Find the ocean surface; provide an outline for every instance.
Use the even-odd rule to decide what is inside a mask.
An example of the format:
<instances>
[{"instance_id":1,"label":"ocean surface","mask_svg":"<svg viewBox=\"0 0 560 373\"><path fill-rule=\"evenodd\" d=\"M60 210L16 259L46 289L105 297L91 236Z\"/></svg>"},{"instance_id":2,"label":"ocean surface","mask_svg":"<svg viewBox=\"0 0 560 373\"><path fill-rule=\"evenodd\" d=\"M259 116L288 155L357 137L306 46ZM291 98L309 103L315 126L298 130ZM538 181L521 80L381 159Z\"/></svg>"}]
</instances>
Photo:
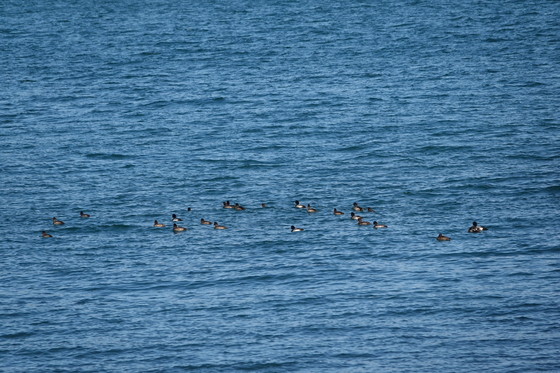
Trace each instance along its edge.
<instances>
[{"instance_id":1,"label":"ocean surface","mask_svg":"<svg viewBox=\"0 0 560 373\"><path fill-rule=\"evenodd\" d=\"M556 1L414 0L392 1L131 1L1 1L0 10L0 372L560 372L560 4ZM349 217L355 202L376 212L357 212L366 221L388 225L382 229L359 225ZM173 233L171 215L177 213L186 232ZM480 233L466 233L473 221L489 229ZM227 226L227 231L200 224L200 218ZM319 211L312 213L294 207L296 200ZM225 201L245 207L243 211L222 208ZM435 240L441 232L452 240ZM53 225L53 216L66 224ZM334 207L346 214L335 217ZM166 227L152 227L156 219ZM291 233L291 225L305 230Z\"/></svg>"}]
</instances>

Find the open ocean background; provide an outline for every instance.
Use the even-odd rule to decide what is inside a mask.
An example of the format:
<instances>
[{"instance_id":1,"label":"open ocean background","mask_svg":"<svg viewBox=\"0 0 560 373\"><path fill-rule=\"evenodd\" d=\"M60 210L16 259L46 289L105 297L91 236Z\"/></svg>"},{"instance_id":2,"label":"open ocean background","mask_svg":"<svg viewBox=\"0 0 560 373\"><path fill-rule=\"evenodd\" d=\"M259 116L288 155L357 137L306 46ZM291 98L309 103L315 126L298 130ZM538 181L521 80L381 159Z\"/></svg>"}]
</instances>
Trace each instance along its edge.
<instances>
[{"instance_id":1,"label":"open ocean background","mask_svg":"<svg viewBox=\"0 0 560 373\"><path fill-rule=\"evenodd\" d=\"M111 1L1 1L0 10L0 372L560 372L560 3L556 1L413 0L393 1ZM358 226L349 216L353 202L376 211L360 215L390 226L386 230ZM181 217L187 232L172 233L171 213ZM474 220L490 229L477 235L466 232ZM226 231L199 224L201 217L228 226ZM294 207L295 199L320 211L310 214ZM245 206L245 212L221 208L225 200ZM449 242L435 241L439 232L451 237ZM52 216L67 223L54 227ZM292 234L290 225L306 229ZM334 217L334 207L347 214ZM156 219L168 226L153 228ZM44 229L54 238L41 238Z\"/></svg>"}]
</instances>

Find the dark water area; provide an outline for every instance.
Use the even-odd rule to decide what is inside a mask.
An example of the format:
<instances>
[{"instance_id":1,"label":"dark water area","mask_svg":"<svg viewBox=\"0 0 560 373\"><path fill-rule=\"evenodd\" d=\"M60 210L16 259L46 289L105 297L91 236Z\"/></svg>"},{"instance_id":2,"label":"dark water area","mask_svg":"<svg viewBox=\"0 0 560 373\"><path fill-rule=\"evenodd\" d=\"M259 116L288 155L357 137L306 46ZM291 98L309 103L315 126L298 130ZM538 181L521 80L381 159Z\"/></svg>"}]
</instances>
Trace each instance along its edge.
<instances>
[{"instance_id":1,"label":"dark water area","mask_svg":"<svg viewBox=\"0 0 560 373\"><path fill-rule=\"evenodd\" d=\"M438 1L360 2L168 1L7 1L0 3L0 238L0 372L19 372L547 372L560 371L560 146L560 6L555 1ZM388 228L360 226L350 218L353 202L376 212L357 212L365 221L386 224ZM171 215L177 213L186 232L173 233ZM474 220L489 229L479 233L466 233ZM226 231L200 224L200 218L225 225ZM243 212L221 207L224 200L244 206ZM319 210L312 213L294 207L295 200ZM435 240L441 232L452 240ZM53 216L66 223L54 226ZM155 219L167 226L153 228ZM305 229L291 233L291 225Z\"/></svg>"}]
</instances>

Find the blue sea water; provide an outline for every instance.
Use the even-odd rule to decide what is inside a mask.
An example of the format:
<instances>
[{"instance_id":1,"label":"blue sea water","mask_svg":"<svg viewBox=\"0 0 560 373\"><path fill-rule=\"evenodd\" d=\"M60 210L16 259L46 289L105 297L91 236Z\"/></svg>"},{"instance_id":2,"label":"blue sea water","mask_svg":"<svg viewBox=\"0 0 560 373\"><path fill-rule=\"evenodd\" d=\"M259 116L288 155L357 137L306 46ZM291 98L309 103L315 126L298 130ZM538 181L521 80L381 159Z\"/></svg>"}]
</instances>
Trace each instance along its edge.
<instances>
[{"instance_id":1,"label":"blue sea water","mask_svg":"<svg viewBox=\"0 0 560 373\"><path fill-rule=\"evenodd\" d=\"M0 372L560 372L560 7L557 1L334 1L25 1L5 0L0 3L0 282ZM359 225L349 218L353 202L376 211L359 213L368 221L389 225L385 230ZM171 229L173 212L188 231L175 234ZM478 234L466 233L473 220L490 229ZM199 224L201 218L228 226L224 231ZM245 206L244 212L221 208L226 200ZM315 214L294 208L294 200L318 209ZM435 240L439 232L452 238L448 243ZM154 219L166 224L166 228L153 228ZM67 224L53 226L52 216ZM305 229L291 233L290 225ZM44 229L54 238L40 237Z\"/></svg>"}]
</instances>

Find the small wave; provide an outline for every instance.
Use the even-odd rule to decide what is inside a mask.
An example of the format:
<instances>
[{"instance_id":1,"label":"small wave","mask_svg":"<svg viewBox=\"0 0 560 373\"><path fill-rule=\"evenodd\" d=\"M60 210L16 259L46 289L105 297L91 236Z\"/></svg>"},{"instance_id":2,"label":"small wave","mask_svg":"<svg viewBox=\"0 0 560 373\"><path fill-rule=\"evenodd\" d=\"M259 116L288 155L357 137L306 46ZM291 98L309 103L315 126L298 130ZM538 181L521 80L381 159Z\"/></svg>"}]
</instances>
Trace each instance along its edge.
<instances>
[{"instance_id":1,"label":"small wave","mask_svg":"<svg viewBox=\"0 0 560 373\"><path fill-rule=\"evenodd\" d=\"M150 51L146 51L138 53L138 55L143 56L159 55L161 54L160 52Z\"/></svg>"},{"instance_id":2,"label":"small wave","mask_svg":"<svg viewBox=\"0 0 560 373\"><path fill-rule=\"evenodd\" d=\"M0 338L11 339L15 339L31 337L32 333L24 332L17 332L19 333L6 334L0 335Z\"/></svg>"},{"instance_id":3,"label":"small wave","mask_svg":"<svg viewBox=\"0 0 560 373\"><path fill-rule=\"evenodd\" d=\"M560 192L560 185L554 185L556 186L551 186L544 188L544 190L545 192L556 193Z\"/></svg>"},{"instance_id":4,"label":"small wave","mask_svg":"<svg viewBox=\"0 0 560 373\"><path fill-rule=\"evenodd\" d=\"M89 158L106 159L124 159L133 158L133 156L113 153L114 154L102 153L90 153L85 156Z\"/></svg>"},{"instance_id":5,"label":"small wave","mask_svg":"<svg viewBox=\"0 0 560 373\"><path fill-rule=\"evenodd\" d=\"M146 107L161 108L168 106L168 105L173 103L172 101L160 100L156 101L150 102L145 105L142 106Z\"/></svg>"},{"instance_id":6,"label":"small wave","mask_svg":"<svg viewBox=\"0 0 560 373\"><path fill-rule=\"evenodd\" d=\"M485 41L490 43L503 42L509 41L508 39L498 38L488 38L483 41Z\"/></svg>"},{"instance_id":7,"label":"small wave","mask_svg":"<svg viewBox=\"0 0 560 373\"><path fill-rule=\"evenodd\" d=\"M525 83L524 87L536 87L543 86L547 85L545 83L537 82L529 82Z\"/></svg>"},{"instance_id":8,"label":"small wave","mask_svg":"<svg viewBox=\"0 0 560 373\"><path fill-rule=\"evenodd\" d=\"M363 145L354 145L342 147L335 149L335 151L340 152L352 152L360 150L366 149L369 147L365 144Z\"/></svg>"},{"instance_id":9,"label":"small wave","mask_svg":"<svg viewBox=\"0 0 560 373\"><path fill-rule=\"evenodd\" d=\"M525 272L516 272L506 275L509 277L526 276L533 276L534 274L535 273Z\"/></svg>"},{"instance_id":10,"label":"small wave","mask_svg":"<svg viewBox=\"0 0 560 373\"><path fill-rule=\"evenodd\" d=\"M100 232L109 230L116 231L123 231L132 229L136 229L144 226L125 224L103 224L95 227L87 228L93 232ZM81 228L72 228L75 229L83 229Z\"/></svg>"}]
</instances>

